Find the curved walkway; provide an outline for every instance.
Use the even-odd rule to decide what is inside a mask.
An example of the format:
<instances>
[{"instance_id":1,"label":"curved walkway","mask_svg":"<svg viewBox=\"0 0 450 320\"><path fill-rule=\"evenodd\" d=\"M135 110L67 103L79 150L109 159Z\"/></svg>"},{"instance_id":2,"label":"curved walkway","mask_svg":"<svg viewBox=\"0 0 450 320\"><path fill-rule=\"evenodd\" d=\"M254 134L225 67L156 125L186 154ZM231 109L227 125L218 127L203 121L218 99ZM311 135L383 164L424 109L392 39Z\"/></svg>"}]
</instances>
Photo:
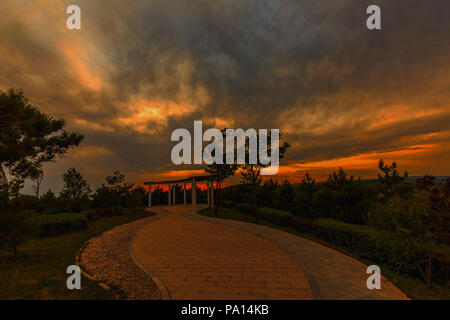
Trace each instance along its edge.
<instances>
[{"instance_id":1,"label":"curved walkway","mask_svg":"<svg viewBox=\"0 0 450 320\"><path fill-rule=\"evenodd\" d=\"M405 295L387 280L383 278L380 290L368 290L366 286L367 275L365 266L359 262L324 246L291 234L267 227L243 222L205 217L196 213L202 206L196 207L179 205L151 208L162 217L146 225L136 235L131 245L130 250L135 262L157 282L164 296L174 299L367 299L406 299Z\"/></svg>"},{"instance_id":2,"label":"curved walkway","mask_svg":"<svg viewBox=\"0 0 450 320\"><path fill-rule=\"evenodd\" d=\"M191 206L154 207L151 211L170 211L167 216L147 225L138 233L132 246L134 257L143 268L159 278L163 283L172 299L314 299L313 294L306 277L299 265L287 254L275 245L266 240L246 232L233 228L203 221L198 221L184 217L179 213L194 213L199 207L195 209Z\"/></svg>"}]
</instances>

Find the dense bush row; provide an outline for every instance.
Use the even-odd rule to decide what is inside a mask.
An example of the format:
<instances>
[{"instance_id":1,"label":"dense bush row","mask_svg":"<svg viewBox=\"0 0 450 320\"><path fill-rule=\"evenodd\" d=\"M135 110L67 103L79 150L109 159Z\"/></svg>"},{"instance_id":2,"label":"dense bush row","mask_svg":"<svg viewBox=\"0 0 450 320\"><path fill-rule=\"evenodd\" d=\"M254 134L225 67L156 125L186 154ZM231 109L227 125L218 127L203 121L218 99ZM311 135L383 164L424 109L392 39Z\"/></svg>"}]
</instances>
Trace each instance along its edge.
<instances>
[{"instance_id":1,"label":"dense bush row","mask_svg":"<svg viewBox=\"0 0 450 320\"><path fill-rule=\"evenodd\" d=\"M234 207L236 210L245 214L252 214L253 212L253 206L251 204L247 203L236 203L235 202Z\"/></svg>"},{"instance_id":2,"label":"dense bush row","mask_svg":"<svg viewBox=\"0 0 450 320\"><path fill-rule=\"evenodd\" d=\"M375 261L379 264L387 264L395 270L402 273L416 273L413 257L405 248L405 244L394 238L387 233L381 232L366 226L357 225L345 223L339 221L328 219L317 219L312 222L312 228L313 234L322 239L332 243L340 247L348 249L362 257L370 260Z\"/></svg>"},{"instance_id":3,"label":"dense bush row","mask_svg":"<svg viewBox=\"0 0 450 320\"><path fill-rule=\"evenodd\" d=\"M375 261L380 264L387 264L395 270L399 272L412 274L416 275L417 271L414 264L413 256L405 249L405 245L400 241L385 233L366 226L350 224L330 219L317 219L313 220L303 217L296 217L288 212L266 207L260 207L258 210L258 217L279 226L288 227L302 232L311 233L320 238L343 248L347 249L364 258ZM231 200L225 204L245 214L252 214L252 205L247 203L234 204Z\"/></svg>"},{"instance_id":4,"label":"dense bush row","mask_svg":"<svg viewBox=\"0 0 450 320\"><path fill-rule=\"evenodd\" d=\"M221 206L227 208L234 208L234 202L230 200L222 200L221 202Z\"/></svg>"},{"instance_id":5,"label":"dense bush row","mask_svg":"<svg viewBox=\"0 0 450 320\"><path fill-rule=\"evenodd\" d=\"M258 202L260 206L269 207L280 210L287 211L296 216L301 216L309 218L330 218L346 222L360 224L364 223L366 214L373 202L378 200L377 196L380 191L375 181L352 180L343 178L338 182L307 183L293 184L286 182L279 184L275 181L270 180L258 187ZM223 198L236 203L247 203L251 197L253 190L251 186L240 184L223 189Z\"/></svg>"},{"instance_id":6,"label":"dense bush row","mask_svg":"<svg viewBox=\"0 0 450 320\"><path fill-rule=\"evenodd\" d=\"M258 216L259 217L276 225L283 226L288 226L293 216L292 214L288 212L270 208L266 207L260 207L262 208L258 208L257 212Z\"/></svg>"},{"instance_id":7,"label":"dense bush row","mask_svg":"<svg viewBox=\"0 0 450 320\"><path fill-rule=\"evenodd\" d=\"M414 256L412 252L408 249L405 242L389 233L381 231L365 226L351 224L329 219L317 219L312 222L312 233L316 236L320 238L352 252L363 258L373 261L381 265L388 265L391 269L403 274L407 274L419 277L418 271L415 265ZM434 248L435 252L431 267L434 268L434 280L443 283L448 282L448 267L450 263L450 247L446 246L439 248ZM417 248L418 252L417 258L420 264L427 264L428 248L424 244Z\"/></svg>"},{"instance_id":8,"label":"dense bush row","mask_svg":"<svg viewBox=\"0 0 450 320\"><path fill-rule=\"evenodd\" d=\"M384 265L388 266L393 270L399 273L419 277L419 272L416 266L414 254L407 247L405 241L388 232L377 230L369 226L352 224L339 221L332 219L312 219L300 216L295 216L288 212L276 209L265 207L259 207L257 211L258 217L279 226L286 227L293 229L302 233L308 233L326 241L334 244L351 252L364 259L375 262L380 265ZM448 283L449 279L450 261L450 246L444 245L439 248L434 248L432 264L433 271L433 281L441 283ZM229 200L227 200L222 203L224 207L233 208L238 211L247 215L253 215L253 206L248 203L235 203ZM419 246L416 258L421 265L426 264L429 252L429 248L424 244Z\"/></svg>"},{"instance_id":9,"label":"dense bush row","mask_svg":"<svg viewBox=\"0 0 450 320\"><path fill-rule=\"evenodd\" d=\"M263 219L276 225L283 226L288 226L291 220L294 216L288 212L266 207L259 207L257 210L257 217ZM247 203L235 204L230 201L226 203L228 206L233 207L237 210L245 214L251 215L253 211L253 206Z\"/></svg>"},{"instance_id":10,"label":"dense bush row","mask_svg":"<svg viewBox=\"0 0 450 320\"><path fill-rule=\"evenodd\" d=\"M37 236L40 237L52 236L64 234L74 232L74 231L87 229L88 219L82 214L74 213L76 214L68 213L70 214L42 215L36 217L30 218L29 222Z\"/></svg>"},{"instance_id":11,"label":"dense bush row","mask_svg":"<svg viewBox=\"0 0 450 320\"><path fill-rule=\"evenodd\" d=\"M99 219L116 216L122 215L123 211L121 207L115 207L113 208L99 208L87 210L83 212L83 213L88 220L90 222L95 221Z\"/></svg>"}]
</instances>

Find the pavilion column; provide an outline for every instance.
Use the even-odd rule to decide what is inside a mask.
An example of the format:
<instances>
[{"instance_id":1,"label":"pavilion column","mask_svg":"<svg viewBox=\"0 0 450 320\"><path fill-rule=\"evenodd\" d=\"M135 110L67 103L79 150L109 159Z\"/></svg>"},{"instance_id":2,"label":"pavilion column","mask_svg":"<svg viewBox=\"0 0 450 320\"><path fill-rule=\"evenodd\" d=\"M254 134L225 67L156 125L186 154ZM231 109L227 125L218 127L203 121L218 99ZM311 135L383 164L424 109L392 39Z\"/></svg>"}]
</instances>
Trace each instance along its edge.
<instances>
[{"instance_id":1,"label":"pavilion column","mask_svg":"<svg viewBox=\"0 0 450 320\"><path fill-rule=\"evenodd\" d=\"M208 207L211 207L210 198L210 185L209 181L206 181L207 189L207 201Z\"/></svg>"},{"instance_id":2,"label":"pavilion column","mask_svg":"<svg viewBox=\"0 0 450 320\"><path fill-rule=\"evenodd\" d=\"M168 205L171 205L171 186L172 185L168 184Z\"/></svg>"},{"instance_id":3,"label":"pavilion column","mask_svg":"<svg viewBox=\"0 0 450 320\"><path fill-rule=\"evenodd\" d=\"M173 187L173 205L177 204L176 203L176 186L178 185L174 184Z\"/></svg>"},{"instance_id":4,"label":"pavilion column","mask_svg":"<svg viewBox=\"0 0 450 320\"><path fill-rule=\"evenodd\" d=\"M187 201L186 187L186 183L183 184L184 198L184 205L186 205Z\"/></svg>"},{"instance_id":5,"label":"pavilion column","mask_svg":"<svg viewBox=\"0 0 450 320\"><path fill-rule=\"evenodd\" d=\"M215 207L214 189L214 184L215 183L211 182L210 194L211 200L211 207Z\"/></svg>"},{"instance_id":6,"label":"pavilion column","mask_svg":"<svg viewBox=\"0 0 450 320\"><path fill-rule=\"evenodd\" d=\"M192 179L192 186L191 190L192 200L192 205L195 206L197 205L197 194L196 183L195 179Z\"/></svg>"},{"instance_id":7,"label":"pavilion column","mask_svg":"<svg viewBox=\"0 0 450 320\"><path fill-rule=\"evenodd\" d=\"M148 201L148 207L151 207L152 205L152 185L149 185Z\"/></svg>"}]
</instances>

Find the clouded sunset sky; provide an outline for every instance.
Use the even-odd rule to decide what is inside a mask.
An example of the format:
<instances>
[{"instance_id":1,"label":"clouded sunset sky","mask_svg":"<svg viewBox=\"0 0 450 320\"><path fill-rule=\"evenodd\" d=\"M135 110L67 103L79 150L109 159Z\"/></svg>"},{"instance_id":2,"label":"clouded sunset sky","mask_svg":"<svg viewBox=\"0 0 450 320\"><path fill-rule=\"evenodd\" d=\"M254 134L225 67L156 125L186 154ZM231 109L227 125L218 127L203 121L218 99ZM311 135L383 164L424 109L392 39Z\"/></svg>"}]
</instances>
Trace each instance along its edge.
<instances>
[{"instance_id":1,"label":"clouded sunset sky","mask_svg":"<svg viewBox=\"0 0 450 320\"><path fill-rule=\"evenodd\" d=\"M397 162L401 170L408 170L411 175L450 175L450 0L421 0L375 1L382 9L382 30L370 31L366 28L366 8L374 1L356 0L133 0L2 0L0 26L0 89L19 88L44 112L66 120L68 129L85 134L85 141L62 159L46 165L43 190L61 191L63 172L74 166L95 187L102 183L105 176L119 169L132 182L141 183L150 179L174 178L203 173L202 167L179 167L172 164L170 158L172 131L178 128L192 129L194 120L203 120L204 128L279 128L282 136L291 146L276 178L296 181L307 171L320 180L341 165L354 176L376 177L378 158ZM82 30L66 29L66 7L72 4L80 5L82 15Z\"/></svg>"}]
</instances>

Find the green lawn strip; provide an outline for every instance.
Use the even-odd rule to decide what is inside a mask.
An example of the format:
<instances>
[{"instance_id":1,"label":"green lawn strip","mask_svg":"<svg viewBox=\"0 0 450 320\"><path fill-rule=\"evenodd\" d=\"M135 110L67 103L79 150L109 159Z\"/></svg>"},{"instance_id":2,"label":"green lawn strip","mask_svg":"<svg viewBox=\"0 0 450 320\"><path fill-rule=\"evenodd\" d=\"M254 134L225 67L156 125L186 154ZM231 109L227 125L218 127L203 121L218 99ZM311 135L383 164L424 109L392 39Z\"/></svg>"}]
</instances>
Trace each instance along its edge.
<instances>
[{"instance_id":1,"label":"green lawn strip","mask_svg":"<svg viewBox=\"0 0 450 320\"><path fill-rule=\"evenodd\" d=\"M380 265L380 267L383 271L383 275L390 280L410 298L423 300L430 299L450 299L450 289L444 286L435 285L432 289L429 289L424 282L412 277L403 275L393 271L387 265ZM242 221L266 226L287 232L316 242L340 252L356 259L367 265L377 264L376 262L367 260L360 257L354 253L337 246L329 242L325 241L310 234L305 233L301 233L293 229L278 226L258 218L257 224L254 217L229 208L219 208L217 218ZM214 217L214 210L211 208L206 208L199 211L199 214L210 217Z\"/></svg>"},{"instance_id":2,"label":"green lawn strip","mask_svg":"<svg viewBox=\"0 0 450 320\"><path fill-rule=\"evenodd\" d=\"M75 254L83 245L86 241L99 234L120 225L153 215L142 208L124 209L124 215L101 219L88 224L88 229L63 235L38 239L34 238L29 240L19 249L17 258L12 257L10 252L0 252L0 299L114 299L113 293L98 286L95 281L82 277L82 290L67 290L66 283L67 276L66 271L67 266L75 264Z\"/></svg>"}]
</instances>

